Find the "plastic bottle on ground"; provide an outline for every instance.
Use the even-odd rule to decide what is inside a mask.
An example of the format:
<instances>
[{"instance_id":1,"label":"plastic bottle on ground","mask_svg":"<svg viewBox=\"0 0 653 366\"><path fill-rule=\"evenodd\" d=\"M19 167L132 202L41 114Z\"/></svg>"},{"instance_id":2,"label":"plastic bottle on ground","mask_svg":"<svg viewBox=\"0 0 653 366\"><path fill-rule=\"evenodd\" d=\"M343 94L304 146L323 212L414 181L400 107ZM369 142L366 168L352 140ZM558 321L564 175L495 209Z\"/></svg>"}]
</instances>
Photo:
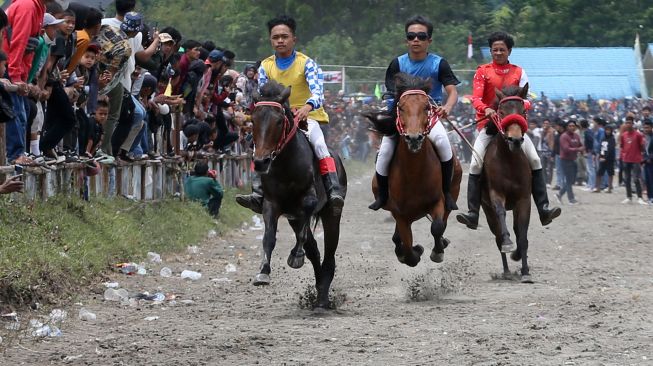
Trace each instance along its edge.
<instances>
[{"instance_id":1,"label":"plastic bottle on ground","mask_svg":"<svg viewBox=\"0 0 653 366\"><path fill-rule=\"evenodd\" d=\"M107 301L123 301L121 300L126 299L129 297L128 292L124 289L119 289L117 290L110 288L104 291L104 299Z\"/></svg>"},{"instance_id":2,"label":"plastic bottle on ground","mask_svg":"<svg viewBox=\"0 0 653 366\"><path fill-rule=\"evenodd\" d=\"M96 314L93 313L84 308L82 308L79 310L79 314L78 316L80 320L85 321L95 321L96 319Z\"/></svg>"},{"instance_id":3,"label":"plastic bottle on ground","mask_svg":"<svg viewBox=\"0 0 653 366\"><path fill-rule=\"evenodd\" d=\"M181 278L183 279L187 278L193 280L197 280L201 278L202 274L198 272L188 270L184 270L181 274Z\"/></svg>"},{"instance_id":4,"label":"plastic bottle on ground","mask_svg":"<svg viewBox=\"0 0 653 366\"><path fill-rule=\"evenodd\" d=\"M147 254L148 260L152 263L161 263L162 261L161 257L158 253L152 252L148 252Z\"/></svg>"}]
</instances>

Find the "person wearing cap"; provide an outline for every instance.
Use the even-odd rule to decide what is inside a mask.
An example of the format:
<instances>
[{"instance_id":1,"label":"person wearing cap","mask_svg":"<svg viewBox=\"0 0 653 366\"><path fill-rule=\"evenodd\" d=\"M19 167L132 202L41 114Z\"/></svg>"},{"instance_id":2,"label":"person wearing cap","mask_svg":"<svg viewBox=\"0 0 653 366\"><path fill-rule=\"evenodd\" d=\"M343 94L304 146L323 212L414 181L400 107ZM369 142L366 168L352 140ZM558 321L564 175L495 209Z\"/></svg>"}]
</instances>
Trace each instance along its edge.
<instances>
[{"instance_id":1,"label":"person wearing cap","mask_svg":"<svg viewBox=\"0 0 653 366\"><path fill-rule=\"evenodd\" d=\"M34 52L26 52L30 39L36 39L40 32L45 12L45 5L49 0L14 0L6 11L8 22L8 29L2 32L2 47L8 57L7 70L10 81L17 86L17 92L9 92L11 98L15 116L12 120L6 123L5 137L7 158L8 162L24 165L33 165L33 161L25 155L26 149L26 142L27 114L25 97L29 90L26 81L33 62Z\"/></svg>"},{"instance_id":2,"label":"person wearing cap","mask_svg":"<svg viewBox=\"0 0 653 366\"><path fill-rule=\"evenodd\" d=\"M201 107L203 97L206 93L209 85L217 85L217 81L221 79L228 69L233 63L235 57L234 53L228 50L219 50L215 49L210 52L204 63L208 66L205 71L198 87L199 91L196 96L195 101L195 106L193 111L196 117L200 118L202 116Z\"/></svg>"},{"instance_id":3,"label":"person wearing cap","mask_svg":"<svg viewBox=\"0 0 653 366\"><path fill-rule=\"evenodd\" d=\"M510 86L517 87L524 87L529 82L525 71L519 66L510 63L509 59L514 43L513 37L504 32L494 32L487 38L492 58L492 62L478 67L473 79L473 92L472 103L476 112L479 134L474 143L473 150L477 153L472 156L467 189L468 213L456 215L457 220L472 229L476 229L478 225L479 213L481 202L481 175L486 148L492 139L486 132L485 126L497 113L493 106L496 98L496 91ZM541 161L536 149L529 137L525 133L522 149L530 165L532 177L531 192L537 208L541 224L545 227L561 214L561 209L557 207L549 208L549 203L545 179ZM525 112L529 109L525 100Z\"/></svg>"},{"instance_id":4,"label":"person wearing cap","mask_svg":"<svg viewBox=\"0 0 653 366\"><path fill-rule=\"evenodd\" d=\"M331 205L336 209L344 207L344 198L341 189L334 159L329 152L320 124L325 124L329 123L329 117L323 107L324 100L323 77L322 71L315 61L304 54L295 50L296 39L296 23L294 19L285 15L281 15L267 22L271 44L275 51L275 54L263 60L258 71L259 77L259 88L266 84L268 80L274 80L283 85L292 87L289 102L294 114L295 122L307 121L308 130L306 134L315 154L319 161L320 173ZM252 186L254 192L250 195L239 195L235 198L239 204L261 214L263 199L260 177L255 177Z\"/></svg>"},{"instance_id":5,"label":"person wearing cap","mask_svg":"<svg viewBox=\"0 0 653 366\"><path fill-rule=\"evenodd\" d=\"M102 13L98 10L90 7L86 13L84 29L76 31L76 49L70 60L70 61L66 69L71 75L74 72L77 65L84 54L91 41L100 31L102 19Z\"/></svg>"},{"instance_id":6,"label":"person wearing cap","mask_svg":"<svg viewBox=\"0 0 653 366\"><path fill-rule=\"evenodd\" d=\"M648 204L642 198L641 175L641 164L643 160L642 152L645 150L645 139L642 133L633 128L635 117L633 113L629 112L625 119L623 132L619 135L619 144L621 151L621 157L624 175L624 181L626 188L626 198L621 202L627 204L632 203L632 189L631 180L635 180L636 193L638 197L638 203L643 205Z\"/></svg>"},{"instance_id":7,"label":"person wearing cap","mask_svg":"<svg viewBox=\"0 0 653 366\"><path fill-rule=\"evenodd\" d=\"M244 69L243 73L238 77L236 84L237 88L243 92L243 100L241 104L246 108L250 108L253 102L253 96L255 92L258 88L258 83L256 75L257 73L256 66L252 64L247 64Z\"/></svg>"},{"instance_id":8,"label":"person wearing cap","mask_svg":"<svg viewBox=\"0 0 653 366\"><path fill-rule=\"evenodd\" d=\"M573 185L576 180L577 170L577 166L576 161L578 154L584 150L580 136L576 132L577 125L575 120L571 119L565 124L566 128L565 132L560 137L560 156L562 171L564 175L564 184L560 191L556 193L556 198L560 203L563 196L566 192L570 205L574 205L578 203L575 199L573 191Z\"/></svg>"},{"instance_id":9,"label":"person wearing cap","mask_svg":"<svg viewBox=\"0 0 653 366\"><path fill-rule=\"evenodd\" d=\"M184 181L184 189L186 196L189 200L200 202L203 206L207 208L212 216L217 217L220 209L224 193L223 188L217 180L215 175L211 176L206 161L198 161L195 165L193 173Z\"/></svg>"}]
</instances>

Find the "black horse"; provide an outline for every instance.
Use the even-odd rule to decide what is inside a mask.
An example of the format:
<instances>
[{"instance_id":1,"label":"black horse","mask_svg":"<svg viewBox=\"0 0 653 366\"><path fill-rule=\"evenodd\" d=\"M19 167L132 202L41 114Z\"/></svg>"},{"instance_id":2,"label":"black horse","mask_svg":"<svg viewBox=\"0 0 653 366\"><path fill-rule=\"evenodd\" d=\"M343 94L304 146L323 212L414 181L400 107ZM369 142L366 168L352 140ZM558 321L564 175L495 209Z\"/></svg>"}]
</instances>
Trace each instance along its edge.
<instances>
[{"instance_id":1,"label":"black horse","mask_svg":"<svg viewBox=\"0 0 653 366\"><path fill-rule=\"evenodd\" d=\"M300 130L295 122L288 105L290 89L270 80L261 89L261 94L256 99L256 104L252 115L255 150L254 157L254 169L260 174L264 199L263 210L265 229L263 240L264 258L254 282L255 285L266 285L270 283L271 266L270 262L275 245L278 220L281 215L286 216L296 236L296 243L288 258L288 265L293 268L301 268L306 256L311 262L314 269L318 297L316 307L321 308L329 308L328 294L335 270L335 254L339 239L341 208L330 205L321 179L319 165L307 138ZM313 220L321 220L324 230L324 260L320 264L320 253L310 226ZM343 198L346 194L347 181L344 168L338 155L330 151L335 161Z\"/></svg>"}]
</instances>

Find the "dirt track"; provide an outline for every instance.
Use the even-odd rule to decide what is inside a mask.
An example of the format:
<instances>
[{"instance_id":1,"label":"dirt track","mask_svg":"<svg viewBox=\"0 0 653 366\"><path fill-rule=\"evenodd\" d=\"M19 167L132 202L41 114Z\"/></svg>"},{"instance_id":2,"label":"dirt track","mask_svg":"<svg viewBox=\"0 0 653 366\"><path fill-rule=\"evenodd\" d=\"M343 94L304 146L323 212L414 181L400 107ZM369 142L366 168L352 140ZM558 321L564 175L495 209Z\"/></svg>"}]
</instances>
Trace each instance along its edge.
<instances>
[{"instance_id":1,"label":"dirt track","mask_svg":"<svg viewBox=\"0 0 653 366\"><path fill-rule=\"evenodd\" d=\"M143 276L112 275L112 279L131 292L160 291L177 294L176 304L153 305L149 302L130 307L103 301L101 285L78 300L97 315L95 323L77 320L78 304L68 308L69 317L62 325L63 336L34 342L29 336L18 346L14 343L0 358L0 365L37 364L109 365L352 364L395 365L399 364L520 365L653 364L653 269L652 206L622 205L623 187L610 195L576 191L581 206L563 206L563 216L546 229L531 221L529 255L534 285L495 279L501 271L500 257L486 224L477 231L468 230L451 218L445 236L452 240L442 264L435 264L427 257L433 245L425 219L414 225L415 241L425 247L425 254L416 269L398 263L390 240L393 228L387 212L373 212L365 208L371 199L368 176L351 181L342 226L333 290L338 309L321 316L301 307L314 278L309 262L300 270L289 269L285 262L294 240L287 223L282 223L273 260L272 285L261 289L250 284L259 264L260 230L243 229L226 239L213 238L200 246L201 254L165 256L163 265L153 265L154 274ZM201 270L203 277L195 282L178 278L183 269ZM158 277L161 266L171 266L177 278ZM226 274L225 265L235 264L238 271ZM155 321L145 321L147 316L159 316ZM519 264L511 261L511 269L518 270ZM464 195L458 205L464 206Z\"/></svg>"}]
</instances>

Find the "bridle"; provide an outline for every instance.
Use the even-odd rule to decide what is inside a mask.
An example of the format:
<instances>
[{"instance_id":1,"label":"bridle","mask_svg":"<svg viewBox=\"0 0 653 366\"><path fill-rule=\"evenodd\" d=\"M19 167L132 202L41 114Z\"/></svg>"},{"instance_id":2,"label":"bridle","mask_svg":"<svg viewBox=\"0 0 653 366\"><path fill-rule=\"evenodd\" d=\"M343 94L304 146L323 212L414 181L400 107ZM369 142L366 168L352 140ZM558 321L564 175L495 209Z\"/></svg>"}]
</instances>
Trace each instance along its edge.
<instances>
[{"instance_id":1,"label":"bridle","mask_svg":"<svg viewBox=\"0 0 653 366\"><path fill-rule=\"evenodd\" d=\"M490 118L491 120L497 128L498 132L505 138L508 138L505 132L505 128L509 125L513 123L518 123L522 129L522 133L526 133L528 126L525 118L522 114L514 113L501 117L499 117L499 112L501 104L510 101L519 101L523 103L526 111L527 101L522 98L518 96L507 96L500 100L497 106L497 112Z\"/></svg>"},{"instance_id":2,"label":"bridle","mask_svg":"<svg viewBox=\"0 0 653 366\"><path fill-rule=\"evenodd\" d=\"M261 101L254 104L254 108L265 106L269 107L278 108L282 112L284 116L282 134L274 150L270 154L271 160L274 160L282 150L283 150L296 134L298 128L298 124L293 120L292 125L288 117L286 111L283 105L277 102L269 101Z\"/></svg>"},{"instance_id":3,"label":"bridle","mask_svg":"<svg viewBox=\"0 0 653 366\"><path fill-rule=\"evenodd\" d=\"M400 97L396 107L396 124L397 130L401 136L407 136L404 125L403 121L401 120L399 102L400 104L401 99L408 95L423 95L427 97L429 101L430 108L428 114L428 120L429 122L426 128L421 134L424 136L428 135L432 129L436 124L439 120L439 116L437 112L437 107L435 102L427 93L422 90L408 90L403 93Z\"/></svg>"}]
</instances>

